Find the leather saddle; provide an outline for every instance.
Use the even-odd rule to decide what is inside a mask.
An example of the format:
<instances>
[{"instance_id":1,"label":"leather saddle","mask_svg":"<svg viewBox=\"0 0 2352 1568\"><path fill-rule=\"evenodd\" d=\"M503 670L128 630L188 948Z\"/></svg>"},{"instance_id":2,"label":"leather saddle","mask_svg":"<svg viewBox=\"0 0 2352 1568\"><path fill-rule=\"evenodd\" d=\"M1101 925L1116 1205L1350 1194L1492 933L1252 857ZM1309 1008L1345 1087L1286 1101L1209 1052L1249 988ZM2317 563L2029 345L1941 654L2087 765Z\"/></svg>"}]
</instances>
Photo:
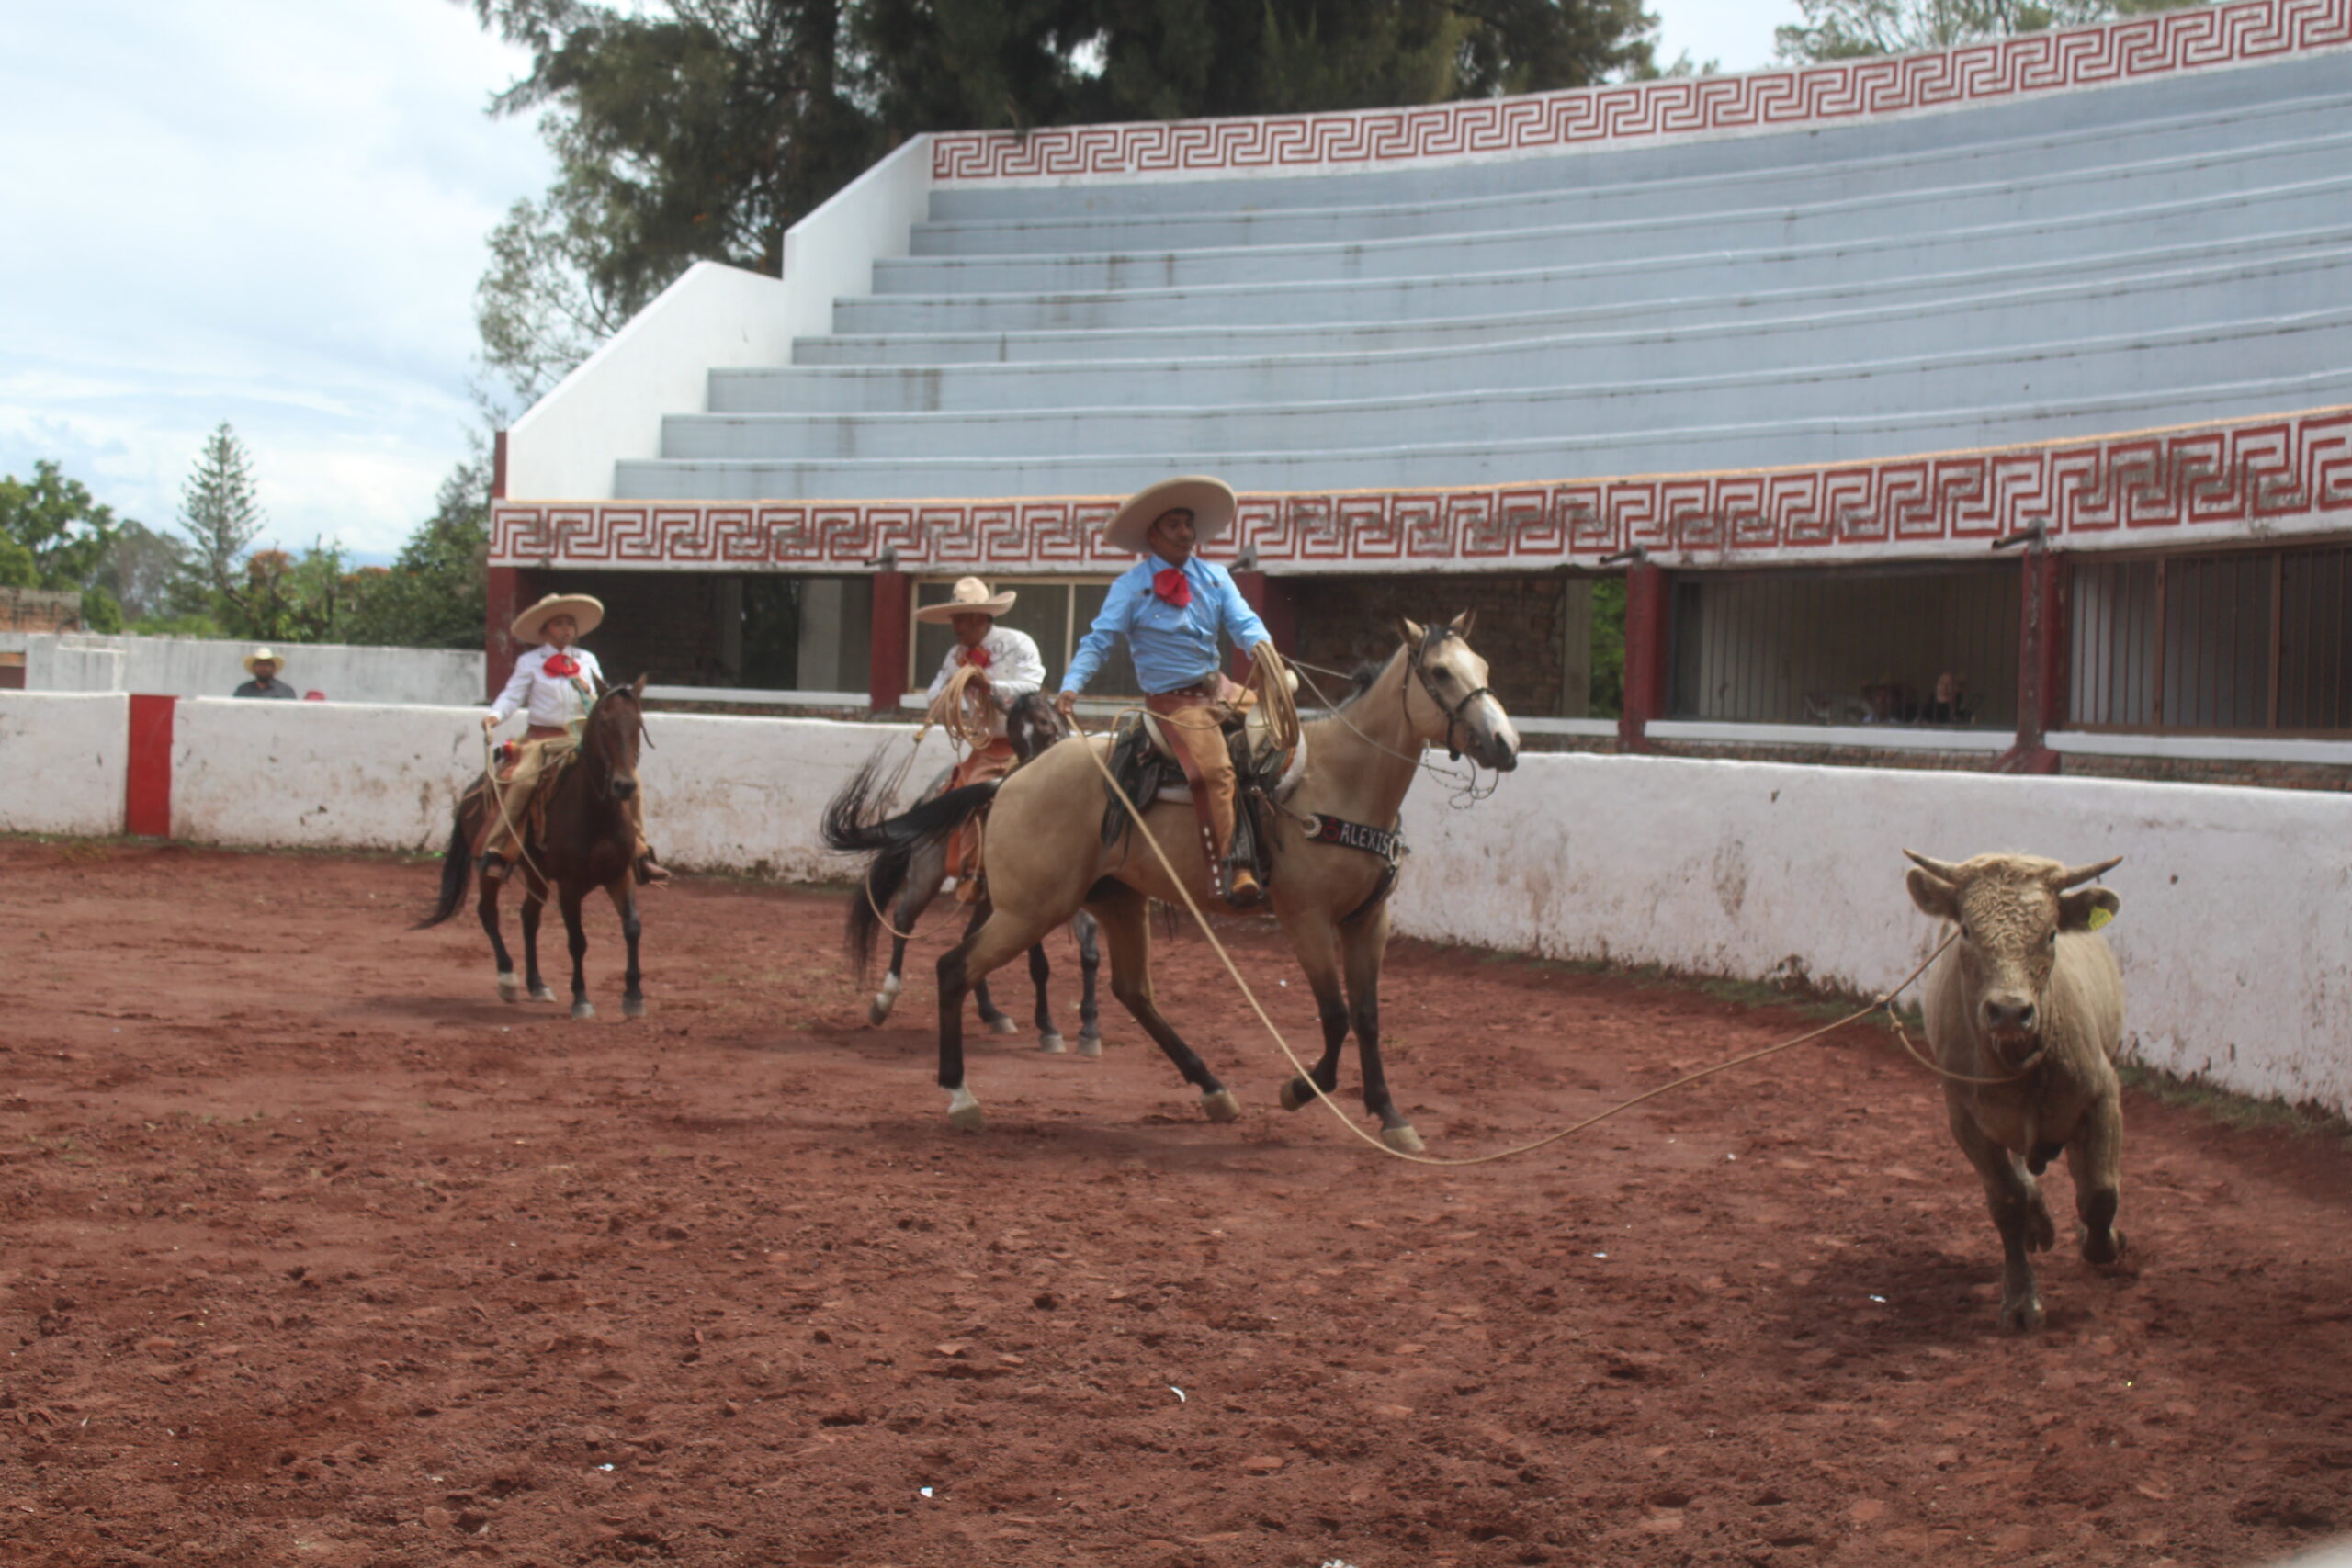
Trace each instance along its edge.
<instances>
[{"instance_id":1,"label":"leather saddle","mask_svg":"<svg viewBox=\"0 0 2352 1568\"><path fill-rule=\"evenodd\" d=\"M1304 738L1294 749L1277 748L1266 718L1254 706L1222 726L1235 765L1237 792L1236 853L1250 862L1263 882L1270 868L1266 852L1267 835L1257 817L1268 804L1287 798L1305 773L1307 757ZM1139 808L1159 802L1190 804L1194 796L1156 716L1139 708L1124 715L1114 726L1107 764L1114 777ZM1110 792L1101 833L1105 846L1117 843L1129 826L1125 807Z\"/></svg>"}]
</instances>

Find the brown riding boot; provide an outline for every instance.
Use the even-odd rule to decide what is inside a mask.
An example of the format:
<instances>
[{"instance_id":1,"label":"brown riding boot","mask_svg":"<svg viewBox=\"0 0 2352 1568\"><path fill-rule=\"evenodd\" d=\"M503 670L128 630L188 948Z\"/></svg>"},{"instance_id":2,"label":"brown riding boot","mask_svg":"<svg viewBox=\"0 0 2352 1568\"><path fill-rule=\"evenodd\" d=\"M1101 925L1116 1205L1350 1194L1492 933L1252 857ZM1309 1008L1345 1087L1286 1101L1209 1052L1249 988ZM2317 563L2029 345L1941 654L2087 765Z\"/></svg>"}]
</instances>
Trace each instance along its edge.
<instances>
[{"instance_id":1,"label":"brown riding boot","mask_svg":"<svg viewBox=\"0 0 2352 1568\"><path fill-rule=\"evenodd\" d=\"M637 881L639 886L657 886L670 883L673 874L657 863L651 850L648 847L636 860L634 868Z\"/></svg>"},{"instance_id":2,"label":"brown riding boot","mask_svg":"<svg viewBox=\"0 0 2352 1568\"><path fill-rule=\"evenodd\" d=\"M1264 890L1251 869L1246 866L1230 867L1226 900L1228 905L1237 909L1253 908L1264 901Z\"/></svg>"}]
</instances>

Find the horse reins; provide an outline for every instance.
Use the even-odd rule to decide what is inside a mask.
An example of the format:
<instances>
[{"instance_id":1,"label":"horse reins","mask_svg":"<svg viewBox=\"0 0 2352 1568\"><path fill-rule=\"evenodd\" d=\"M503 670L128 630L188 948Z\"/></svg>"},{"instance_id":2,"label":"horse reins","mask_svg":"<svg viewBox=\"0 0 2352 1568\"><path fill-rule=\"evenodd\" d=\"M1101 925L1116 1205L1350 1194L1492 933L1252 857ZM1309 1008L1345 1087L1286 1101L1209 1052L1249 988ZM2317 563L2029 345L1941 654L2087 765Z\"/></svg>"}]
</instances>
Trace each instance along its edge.
<instances>
[{"instance_id":1,"label":"horse reins","mask_svg":"<svg viewBox=\"0 0 2352 1568\"><path fill-rule=\"evenodd\" d=\"M1310 676L1301 676L1323 705L1325 712L1375 750L1399 760L1453 787L1449 802L1459 809L1492 795L1494 785L1480 793L1476 784L1476 763L1473 762L1467 778L1453 770L1430 762L1424 756L1405 753L1365 733ZM1450 758L1458 761L1461 755L1451 739L1458 721L1458 708L1449 711L1420 670L1417 652L1407 657L1430 698L1448 717L1448 747ZM1287 667L1304 671L1316 670L1338 679L1352 679L1342 672L1293 659ZM1410 728L1407 688L1400 685L1400 713ZM1491 688L1480 687L1461 706L1478 695L1491 695Z\"/></svg>"},{"instance_id":2,"label":"horse reins","mask_svg":"<svg viewBox=\"0 0 2352 1568\"><path fill-rule=\"evenodd\" d=\"M1428 651L1444 639L1460 636L1449 626L1433 626L1425 633L1422 642L1408 658L1409 667L1424 691L1448 721L1444 738L1450 761L1459 761L1463 753L1454 735L1461 724L1461 712L1481 696L1492 696L1491 687L1483 685L1473 690L1450 707L1437 691L1424 663ZM1400 714L1409 728L1411 722L1408 709L1407 687L1400 683Z\"/></svg>"},{"instance_id":3,"label":"horse reins","mask_svg":"<svg viewBox=\"0 0 2352 1568\"><path fill-rule=\"evenodd\" d=\"M507 808L504 793L498 776L496 745L487 728L481 733L485 752L485 777L492 801L498 808L501 824L511 830L523 863L543 886L553 886L552 880L531 854L526 834ZM582 718L582 732L574 749L574 756L586 759L586 726L613 687L593 698ZM596 799L612 802L612 770L607 766L601 788L592 781L591 790ZM640 709L638 720L639 737L642 745L651 746Z\"/></svg>"}]
</instances>

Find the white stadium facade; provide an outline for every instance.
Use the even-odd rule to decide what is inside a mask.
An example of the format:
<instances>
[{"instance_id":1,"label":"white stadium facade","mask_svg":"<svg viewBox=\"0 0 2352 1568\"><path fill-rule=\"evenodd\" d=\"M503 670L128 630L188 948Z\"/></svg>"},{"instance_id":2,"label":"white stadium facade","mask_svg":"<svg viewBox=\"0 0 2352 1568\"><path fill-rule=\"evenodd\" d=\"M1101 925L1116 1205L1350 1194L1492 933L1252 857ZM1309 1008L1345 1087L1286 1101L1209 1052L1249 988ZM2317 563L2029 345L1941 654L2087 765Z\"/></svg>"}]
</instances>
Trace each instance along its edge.
<instances>
[{"instance_id":1,"label":"white stadium facade","mask_svg":"<svg viewBox=\"0 0 2352 1568\"><path fill-rule=\"evenodd\" d=\"M514 605L561 586L616 602L607 663L648 670L666 698L741 711L894 712L938 657L909 614L967 571L1007 582L1057 671L1116 570L1093 531L1119 496L1171 473L1217 473L1245 496L1241 523L1217 547L1288 647L1328 665L1381 651L1391 615L1476 608L1498 686L1538 743L1562 748L2344 785L2352 748L2352 0L2239 0L1935 53L1385 111L927 137L906 144L792 231L781 278L698 265L505 434L494 512L489 645L493 682L515 653L502 634ZM1623 694L1611 671L1615 580L1623 582Z\"/></svg>"}]
</instances>

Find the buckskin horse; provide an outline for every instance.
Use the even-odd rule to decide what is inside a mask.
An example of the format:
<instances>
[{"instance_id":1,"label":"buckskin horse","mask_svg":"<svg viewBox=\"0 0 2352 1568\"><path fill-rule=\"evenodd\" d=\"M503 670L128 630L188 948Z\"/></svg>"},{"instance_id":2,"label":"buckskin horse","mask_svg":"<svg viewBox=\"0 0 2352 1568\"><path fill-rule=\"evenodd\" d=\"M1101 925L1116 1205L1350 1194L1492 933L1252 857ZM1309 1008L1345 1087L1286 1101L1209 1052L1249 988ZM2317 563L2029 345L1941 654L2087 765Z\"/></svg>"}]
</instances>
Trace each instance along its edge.
<instances>
[{"instance_id":1,"label":"buckskin horse","mask_svg":"<svg viewBox=\"0 0 2352 1568\"><path fill-rule=\"evenodd\" d=\"M887 929L893 943L884 981L868 1004L869 1023L877 1027L888 1021L901 989L905 954L912 927L939 894L945 873L947 847L944 837L910 846L905 863L894 872L901 889L886 922L880 915L885 900L872 894L870 866L863 896L852 902L850 947L854 974L867 973L873 941ZM1016 699L1005 715L1005 728L1016 757L1023 764L1073 732L1044 693L1033 692ZM1102 1053L1097 995L1099 964L1096 921L1082 910L1070 924L1080 950L1082 976L1078 1054L1091 1057ZM1035 991L1035 1021L1040 1051L1058 1055L1066 1046L1055 1024L1049 998L1050 964L1042 941L1029 949L1029 969ZM1019 1024L995 1006L984 979L975 982L973 994L980 1021L1000 1035L1018 1032ZM941 795L953 771L944 769L924 792L926 801ZM984 917L985 908L976 905L966 933Z\"/></svg>"},{"instance_id":2,"label":"buckskin horse","mask_svg":"<svg viewBox=\"0 0 2352 1568\"><path fill-rule=\"evenodd\" d=\"M1361 694L1305 728L1306 769L1270 822L1273 870L1265 911L1280 920L1317 998L1325 1051L1308 1075L1286 1082L1281 1102L1291 1111L1336 1088L1340 1054L1351 1027L1360 1046L1363 1102L1390 1147L1415 1153L1423 1142L1396 1105L1379 1059L1378 977L1388 933L1395 826L1427 746L1439 745L1500 773L1516 767L1519 737L1487 684L1488 664L1469 646L1470 615L1430 628L1400 620L1400 645ZM987 919L938 961L939 1072L954 1127L978 1132L986 1119L967 1082L961 1032L966 990L1083 908L1096 917L1109 949L1114 994L1195 1089L1209 1121L1230 1122L1240 1114L1238 1100L1157 1010L1149 968L1149 903L1181 901L1180 892L1139 832L1148 832L1199 907L1216 908L1214 883L1189 804L1139 802L1145 825L1104 841L1103 735L1062 741L1005 779L959 788L889 819L869 819L875 762L836 797L826 817L827 841L836 850L874 852L876 874L912 846L944 836L984 807L989 809L985 868L990 909Z\"/></svg>"},{"instance_id":3,"label":"buckskin horse","mask_svg":"<svg viewBox=\"0 0 2352 1568\"><path fill-rule=\"evenodd\" d=\"M596 1016L587 996L583 960L587 946L581 909L587 894L603 887L619 914L627 946L623 1010L627 1018L644 1016L633 858L636 832L628 804L638 788L637 767L644 729L641 676L629 686L606 688L587 715L572 761L542 784L529 810L544 829L521 833L526 853L514 872L525 883L522 921L528 993L533 1000L555 1000L539 970L537 939L541 910L552 886L565 924L572 964L572 1018ZM438 902L415 929L435 926L461 908L483 828L498 805L487 775L474 783L460 798L445 853ZM495 953L499 995L512 1002L522 993L500 927L497 881L480 877L479 916Z\"/></svg>"}]
</instances>

